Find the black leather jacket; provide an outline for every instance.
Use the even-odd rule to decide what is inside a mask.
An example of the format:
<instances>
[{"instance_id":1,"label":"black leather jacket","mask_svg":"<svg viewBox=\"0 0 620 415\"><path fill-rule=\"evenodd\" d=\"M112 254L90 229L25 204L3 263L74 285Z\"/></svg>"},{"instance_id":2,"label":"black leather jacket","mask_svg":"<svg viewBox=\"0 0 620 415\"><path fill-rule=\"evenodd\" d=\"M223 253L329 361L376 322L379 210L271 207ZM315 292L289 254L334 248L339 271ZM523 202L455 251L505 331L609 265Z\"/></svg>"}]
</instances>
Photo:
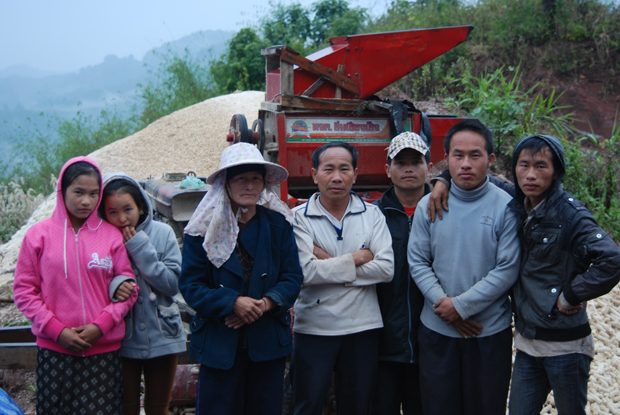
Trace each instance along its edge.
<instances>
[{"instance_id":1,"label":"black leather jacket","mask_svg":"<svg viewBox=\"0 0 620 415\"><path fill-rule=\"evenodd\" d=\"M520 276L513 290L516 329L527 338L551 341L569 341L585 337L591 333L586 308L586 301L608 293L620 281L620 250L614 241L602 230L586 207L562 189L561 181L564 171L560 171L559 177L555 180L547 194L545 203L529 222L518 230L522 253ZM525 197L517 185L515 198L508 204L520 217L520 223L524 225L527 215L524 206ZM566 300L573 306L583 302L583 308L573 316L560 313L556 305L557 299L562 291ZM534 136L546 141L564 166L563 149L558 140L550 136ZM520 142L515 148L513 162L513 175L521 146L529 137Z\"/></svg>"},{"instance_id":2,"label":"black leather jacket","mask_svg":"<svg viewBox=\"0 0 620 415\"><path fill-rule=\"evenodd\" d=\"M393 241L394 263L394 277L391 282L377 284L376 289L384 325L381 333L379 349L379 359L404 363L418 363L417 348L417 338L420 321L420 316L424 302L424 298L409 273L409 268L407 258L407 248L413 215L409 218L394 192L394 187L390 187L384 194L382 198L374 202L381 210L385 216ZM425 183L425 194L430 193L430 187Z\"/></svg>"},{"instance_id":3,"label":"black leather jacket","mask_svg":"<svg viewBox=\"0 0 620 415\"><path fill-rule=\"evenodd\" d=\"M568 341L585 337L591 333L586 310L586 301L603 295L610 291L620 280L620 251L615 243L598 225L588 210L571 195L558 187L548 196L545 204L526 226L518 229L522 252L522 259L520 276L513 289L514 296L516 329L525 337L552 341ZM584 302L584 307L574 315L561 314L556 305L557 299L561 292L572 306ZM519 213L522 224L527 217L523 204L514 199L509 205Z\"/></svg>"}]
</instances>

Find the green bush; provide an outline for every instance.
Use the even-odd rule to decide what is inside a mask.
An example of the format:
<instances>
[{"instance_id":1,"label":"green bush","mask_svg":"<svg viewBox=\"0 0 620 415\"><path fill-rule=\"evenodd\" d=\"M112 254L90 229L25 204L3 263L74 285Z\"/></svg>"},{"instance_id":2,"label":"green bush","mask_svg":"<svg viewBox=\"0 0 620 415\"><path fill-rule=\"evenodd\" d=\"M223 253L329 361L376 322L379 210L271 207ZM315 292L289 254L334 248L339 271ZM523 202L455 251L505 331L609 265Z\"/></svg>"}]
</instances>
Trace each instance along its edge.
<instances>
[{"instance_id":1,"label":"green bush","mask_svg":"<svg viewBox=\"0 0 620 415\"><path fill-rule=\"evenodd\" d=\"M104 146L133 133L136 128L135 122L131 119L124 118L113 109L103 110L98 117L87 116L80 109L71 120L62 119L58 116L42 114L47 120L48 127L44 130L36 129L32 131L23 130L15 150L15 161L12 168L6 170L1 182L6 184L17 178L21 178L24 188L48 194L53 190L49 180L50 176L57 175L66 161L75 156L88 154Z\"/></svg>"},{"instance_id":2,"label":"green bush","mask_svg":"<svg viewBox=\"0 0 620 415\"><path fill-rule=\"evenodd\" d=\"M216 95L213 90L213 86L207 66L207 62L202 62L194 60L186 48L182 57L170 51L160 56L161 62L157 71L150 73L154 76L146 85L138 84L140 101L137 108L142 108L137 127L142 128L162 117L178 110L195 104Z\"/></svg>"},{"instance_id":3,"label":"green bush","mask_svg":"<svg viewBox=\"0 0 620 415\"><path fill-rule=\"evenodd\" d=\"M597 221L615 241L620 241L620 126L616 117L611 138L607 139L597 139L592 135L585 136L576 142L570 142L564 141L567 165L567 173L564 182L566 189L573 194L588 207Z\"/></svg>"},{"instance_id":4,"label":"green bush","mask_svg":"<svg viewBox=\"0 0 620 415\"><path fill-rule=\"evenodd\" d=\"M559 97L555 97L555 91L546 97L540 92L534 95L537 85L525 91L520 91L521 79L518 69L508 68L508 75L504 75L504 69L500 68L492 73L485 73L478 77L474 76L467 70L459 81L461 90L446 101L448 105L472 117L478 118L492 129L494 133L496 153L511 156L514 145L518 140L528 135L538 133L549 133L557 135L564 135L568 128L568 123L571 119L569 115L558 115L557 110L564 108L557 105Z\"/></svg>"}]
</instances>

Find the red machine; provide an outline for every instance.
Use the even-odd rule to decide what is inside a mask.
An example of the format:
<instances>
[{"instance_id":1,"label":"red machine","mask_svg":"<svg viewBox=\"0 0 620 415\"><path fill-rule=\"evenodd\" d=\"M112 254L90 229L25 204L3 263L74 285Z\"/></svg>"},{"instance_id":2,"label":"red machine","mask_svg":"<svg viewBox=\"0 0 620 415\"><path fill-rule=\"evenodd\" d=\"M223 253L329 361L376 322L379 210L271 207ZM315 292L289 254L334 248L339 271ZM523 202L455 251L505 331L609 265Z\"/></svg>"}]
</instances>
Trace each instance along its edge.
<instances>
[{"instance_id":1,"label":"red machine","mask_svg":"<svg viewBox=\"0 0 620 415\"><path fill-rule=\"evenodd\" d=\"M260 51L266 58L267 87L266 100L262 102L259 117L249 130L244 115L233 116L227 140L233 143L241 141L257 144L266 160L278 163L289 170L289 178L280 187L281 197L292 206L301 198L306 198L317 190L311 178L311 155L316 148L329 141L346 141L357 147L359 153L358 176L354 190L362 193L369 192L368 199L376 199L390 184L384 169L390 140L402 131L414 131L421 134L431 145L431 158L434 163L443 159L443 140L450 127L463 119L448 115L426 117L409 102L393 100L381 100L373 94L466 40L473 26L461 26L337 37L330 39L330 46L307 57L303 57L287 46L276 46Z\"/></svg>"}]
</instances>

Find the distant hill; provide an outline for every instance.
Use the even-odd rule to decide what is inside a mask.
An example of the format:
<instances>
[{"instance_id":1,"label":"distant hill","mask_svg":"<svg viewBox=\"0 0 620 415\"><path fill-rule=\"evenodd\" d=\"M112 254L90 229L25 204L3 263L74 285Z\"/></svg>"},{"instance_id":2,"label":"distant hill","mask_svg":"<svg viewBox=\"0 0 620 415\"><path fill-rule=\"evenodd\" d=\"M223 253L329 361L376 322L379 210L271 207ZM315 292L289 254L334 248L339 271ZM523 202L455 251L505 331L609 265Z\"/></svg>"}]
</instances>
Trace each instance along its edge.
<instances>
[{"instance_id":1,"label":"distant hill","mask_svg":"<svg viewBox=\"0 0 620 415\"><path fill-rule=\"evenodd\" d=\"M226 49L226 43L234 34L234 32L216 30L218 31L207 30L195 33L165 44L146 53L143 58L142 62L154 67L159 64L159 60L156 56L170 52L182 55L187 47L194 58L215 58L221 55Z\"/></svg>"},{"instance_id":2,"label":"distant hill","mask_svg":"<svg viewBox=\"0 0 620 415\"><path fill-rule=\"evenodd\" d=\"M102 63L85 67L74 73L56 74L36 70L25 65L17 65L0 70L0 160L6 160L9 155L12 143L18 135L18 129L45 128L45 119L39 116L41 112L67 118L74 117L78 109L86 114L98 115L101 110L111 105L122 111L133 104L138 83L147 83L149 75L148 70L156 71L161 61L160 57L168 53L183 55L186 48L193 58L203 60L214 59L225 51L227 42L235 32L206 30L189 35L175 41L167 43L146 53L141 61L132 56L118 58L115 54L106 56Z\"/></svg>"},{"instance_id":3,"label":"distant hill","mask_svg":"<svg viewBox=\"0 0 620 415\"><path fill-rule=\"evenodd\" d=\"M14 76L23 76L31 78L41 78L52 75L56 74L55 72L47 71L41 71L37 69L32 68L27 65L23 64L21 65L14 65L0 70L0 78L4 78Z\"/></svg>"}]
</instances>

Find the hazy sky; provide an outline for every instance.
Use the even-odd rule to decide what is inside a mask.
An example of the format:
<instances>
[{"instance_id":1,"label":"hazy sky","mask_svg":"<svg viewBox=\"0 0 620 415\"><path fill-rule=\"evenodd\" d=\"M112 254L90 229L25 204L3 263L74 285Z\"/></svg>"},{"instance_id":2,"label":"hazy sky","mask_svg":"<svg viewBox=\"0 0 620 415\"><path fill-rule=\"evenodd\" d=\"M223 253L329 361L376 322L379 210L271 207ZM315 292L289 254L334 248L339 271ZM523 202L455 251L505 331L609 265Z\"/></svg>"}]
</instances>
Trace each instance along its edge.
<instances>
[{"instance_id":1,"label":"hazy sky","mask_svg":"<svg viewBox=\"0 0 620 415\"><path fill-rule=\"evenodd\" d=\"M0 0L0 70L10 66L24 64L39 70L58 72L71 72L86 66L101 63L105 56L112 54L122 57L132 55L140 61L147 51L168 42L201 30L227 30L236 31L254 21L268 9L268 2L259 0L104 0ZM351 6L360 6L375 11L384 0L350 0ZM296 0L303 5L308 6L317 0ZM283 0L282 3L291 4L292 0Z\"/></svg>"}]
</instances>

